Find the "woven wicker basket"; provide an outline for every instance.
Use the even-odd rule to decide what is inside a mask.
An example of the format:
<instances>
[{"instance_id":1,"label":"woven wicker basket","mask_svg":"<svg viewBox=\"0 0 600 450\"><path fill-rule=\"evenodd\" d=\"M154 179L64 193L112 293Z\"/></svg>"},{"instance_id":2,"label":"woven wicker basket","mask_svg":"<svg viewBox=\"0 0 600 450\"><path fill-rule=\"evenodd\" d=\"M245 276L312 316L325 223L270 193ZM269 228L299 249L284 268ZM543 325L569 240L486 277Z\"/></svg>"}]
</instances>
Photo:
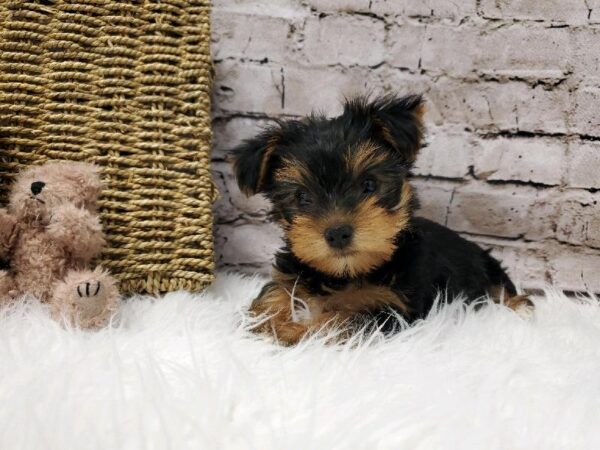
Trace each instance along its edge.
<instances>
[{"instance_id":1,"label":"woven wicker basket","mask_svg":"<svg viewBox=\"0 0 600 450\"><path fill-rule=\"evenodd\" d=\"M182 289L197 291L212 281L213 260L211 207L216 195L209 172L210 130L209 95L211 78L209 0L118 1L114 0L67 0L12 1L2 0L0 6L0 202L5 202L8 183L21 167L50 160L87 160L101 165L106 186L101 199L101 212L109 243L101 262L119 278L122 291L156 293Z\"/></svg>"}]
</instances>

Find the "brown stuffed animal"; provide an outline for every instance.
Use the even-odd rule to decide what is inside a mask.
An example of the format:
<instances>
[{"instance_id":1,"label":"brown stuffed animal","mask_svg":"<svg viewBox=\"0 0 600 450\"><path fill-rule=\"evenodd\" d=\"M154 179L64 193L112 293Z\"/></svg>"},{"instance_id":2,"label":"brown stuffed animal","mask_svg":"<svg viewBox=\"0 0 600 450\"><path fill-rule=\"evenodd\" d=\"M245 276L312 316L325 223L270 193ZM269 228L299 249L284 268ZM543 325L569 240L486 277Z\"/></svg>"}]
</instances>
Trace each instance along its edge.
<instances>
[{"instance_id":1,"label":"brown stuffed animal","mask_svg":"<svg viewBox=\"0 0 600 450\"><path fill-rule=\"evenodd\" d=\"M0 209L0 265L4 270L0 270L0 301L28 294L50 303L53 316L59 318L63 316L71 323L86 328L103 326L119 304L119 298L114 279L100 268L89 270L91 259L99 255L105 242L96 209L96 202L101 186L97 168L93 164L68 162L51 162L44 165L32 167L19 174L12 188L7 210Z\"/></svg>"}]
</instances>

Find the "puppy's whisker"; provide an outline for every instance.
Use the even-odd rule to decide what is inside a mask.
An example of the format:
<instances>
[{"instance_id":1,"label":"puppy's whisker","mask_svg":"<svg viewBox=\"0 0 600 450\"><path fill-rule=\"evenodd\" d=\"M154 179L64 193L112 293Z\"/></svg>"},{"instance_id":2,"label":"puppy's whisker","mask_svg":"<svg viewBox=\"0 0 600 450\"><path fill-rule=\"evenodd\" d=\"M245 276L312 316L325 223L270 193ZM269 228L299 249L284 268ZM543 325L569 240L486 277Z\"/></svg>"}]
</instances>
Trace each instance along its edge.
<instances>
[{"instance_id":1,"label":"puppy's whisker","mask_svg":"<svg viewBox=\"0 0 600 450\"><path fill-rule=\"evenodd\" d=\"M300 298L295 295L296 290L300 277L298 276L295 281L292 288L291 292L284 288L285 292L290 296L290 303L291 317L293 322L299 322L306 319L310 318L310 309L308 305L304 300ZM296 307L298 304L301 308L301 314L298 314Z\"/></svg>"}]
</instances>

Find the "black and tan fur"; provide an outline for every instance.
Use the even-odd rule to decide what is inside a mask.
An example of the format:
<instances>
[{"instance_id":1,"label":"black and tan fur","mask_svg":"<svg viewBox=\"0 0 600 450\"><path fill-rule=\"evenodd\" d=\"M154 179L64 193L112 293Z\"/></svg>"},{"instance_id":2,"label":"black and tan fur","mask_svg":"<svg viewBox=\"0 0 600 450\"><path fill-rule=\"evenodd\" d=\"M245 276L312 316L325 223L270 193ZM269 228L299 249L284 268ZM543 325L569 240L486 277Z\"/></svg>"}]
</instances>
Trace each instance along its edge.
<instances>
[{"instance_id":1,"label":"black and tan fur","mask_svg":"<svg viewBox=\"0 0 600 450\"><path fill-rule=\"evenodd\" d=\"M257 327L257 331L274 334L283 344L294 344L306 335L333 326L347 330L339 335L347 335L355 325L381 325L393 330L397 313L409 322L426 316L438 291L447 291L450 298L461 293L471 300L490 294L515 309L529 303L526 297L517 296L515 287L497 261L486 252L445 227L414 215L417 199L409 183L409 172L421 146L423 131L423 102L421 96L387 97L372 101L362 98L346 101L342 115L332 119L316 116L279 123L234 149L231 155L240 189L248 195L262 193L273 203L272 215L285 231L286 246L277 254L273 279L252 303L251 312L269 317ZM293 317L294 299L299 299L311 311L307 317Z\"/></svg>"}]
</instances>

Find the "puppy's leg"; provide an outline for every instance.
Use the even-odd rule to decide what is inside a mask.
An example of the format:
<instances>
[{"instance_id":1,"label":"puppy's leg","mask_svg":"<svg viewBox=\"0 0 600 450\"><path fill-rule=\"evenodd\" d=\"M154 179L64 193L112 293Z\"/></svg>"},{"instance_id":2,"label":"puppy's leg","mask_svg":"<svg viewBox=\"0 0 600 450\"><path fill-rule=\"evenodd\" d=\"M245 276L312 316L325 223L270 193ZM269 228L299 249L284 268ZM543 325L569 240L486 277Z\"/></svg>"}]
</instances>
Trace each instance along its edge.
<instances>
[{"instance_id":1,"label":"puppy's leg","mask_svg":"<svg viewBox=\"0 0 600 450\"><path fill-rule=\"evenodd\" d=\"M118 307L119 296L114 279L99 268L92 271L86 270L78 271L74 270L67 273L65 279L55 284L51 300L50 299L52 313L55 318L65 317L71 324L80 326L82 328L97 328L103 326Z\"/></svg>"},{"instance_id":2,"label":"puppy's leg","mask_svg":"<svg viewBox=\"0 0 600 450\"><path fill-rule=\"evenodd\" d=\"M250 313L255 316L264 316L264 320L254 327L253 331L257 333L272 335L283 345L295 345L304 337L315 333L324 332L330 329L342 327L348 318L347 314L332 312L322 312L316 303L310 299L307 292L301 288L294 288L293 284L278 281L269 283L264 287L259 295L252 303L250 307ZM293 299L300 299L308 309L307 313L308 317L296 317L292 310L296 306Z\"/></svg>"},{"instance_id":3,"label":"puppy's leg","mask_svg":"<svg viewBox=\"0 0 600 450\"><path fill-rule=\"evenodd\" d=\"M524 318L528 318L533 314L534 306L528 295L512 293L502 285L493 286L489 291L489 293L496 303L502 303L514 311L520 316Z\"/></svg>"}]
</instances>

